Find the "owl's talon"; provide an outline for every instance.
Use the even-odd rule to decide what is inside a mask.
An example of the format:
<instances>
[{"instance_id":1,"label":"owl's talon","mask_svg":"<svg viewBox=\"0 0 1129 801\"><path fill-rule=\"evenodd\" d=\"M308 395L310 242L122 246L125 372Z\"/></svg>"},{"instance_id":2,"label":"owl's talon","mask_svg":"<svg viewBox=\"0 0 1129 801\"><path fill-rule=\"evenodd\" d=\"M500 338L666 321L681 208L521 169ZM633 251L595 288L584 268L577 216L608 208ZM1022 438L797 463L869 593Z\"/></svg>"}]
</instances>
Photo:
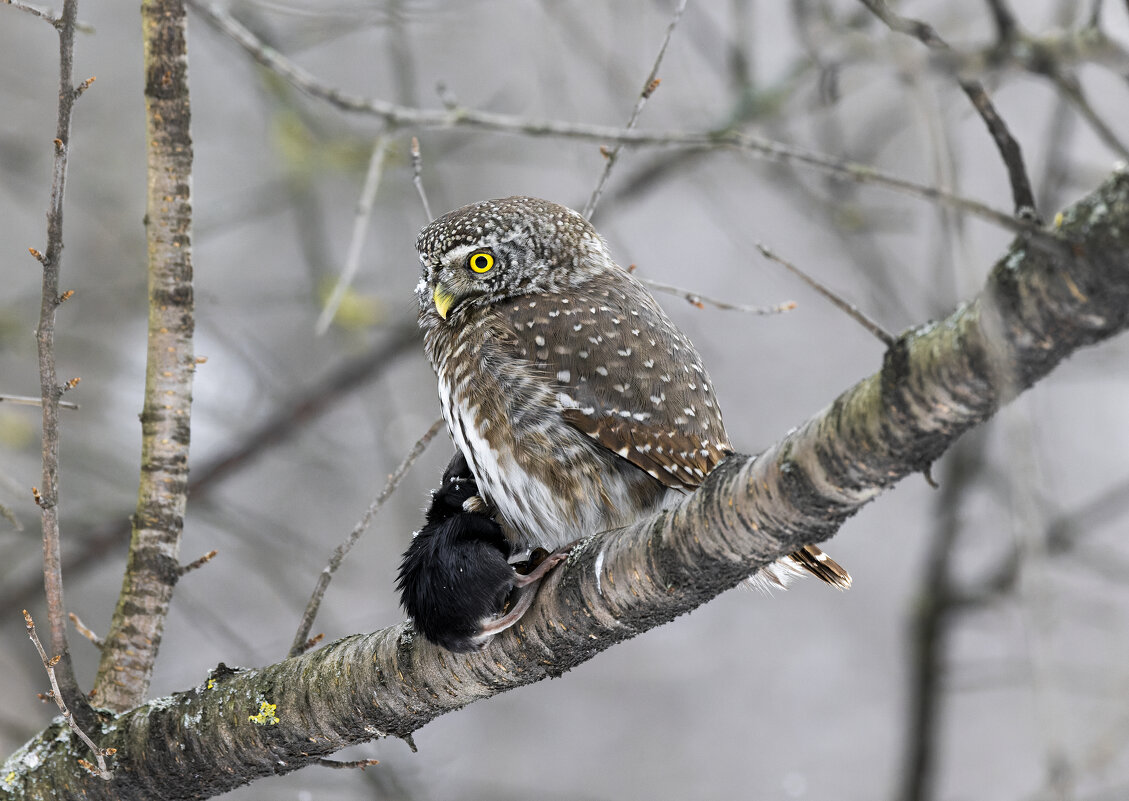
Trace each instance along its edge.
<instances>
[{"instance_id":1,"label":"owl's talon","mask_svg":"<svg viewBox=\"0 0 1129 801\"><path fill-rule=\"evenodd\" d=\"M570 551L579 541L575 541L550 553L542 548L536 549L525 562L515 565L514 588L510 595L505 613L482 626L483 642L489 637L501 632L517 623L529 609L536 595L539 583L558 565L567 559ZM528 568L528 572L519 572L519 568Z\"/></svg>"},{"instance_id":2,"label":"owl's talon","mask_svg":"<svg viewBox=\"0 0 1129 801\"><path fill-rule=\"evenodd\" d=\"M514 582L515 587L523 587L538 582L560 563L566 560L572 548L581 541L577 540L564 545L551 553L542 548L535 549L524 563L515 564L515 570L516 576Z\"/></svg>"}]
</instances>

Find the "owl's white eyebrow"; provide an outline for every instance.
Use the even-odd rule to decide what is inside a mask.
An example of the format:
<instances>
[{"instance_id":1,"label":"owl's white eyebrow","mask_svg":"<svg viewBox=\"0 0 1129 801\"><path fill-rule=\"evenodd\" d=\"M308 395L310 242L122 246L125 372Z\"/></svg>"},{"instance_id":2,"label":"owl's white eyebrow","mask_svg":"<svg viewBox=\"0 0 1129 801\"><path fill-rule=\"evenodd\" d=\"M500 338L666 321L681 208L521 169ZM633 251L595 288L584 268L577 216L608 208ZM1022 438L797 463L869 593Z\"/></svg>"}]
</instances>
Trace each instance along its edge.
<instances>
[{"instance_id":1,"label":"owl's white eyebrow","mask_svg":"<svg viewBox=\"0 0 1129 801\"><path fill-rule=\"evenodd\" d=\"M473 243L467 243L458 245L445 252L441 258L441 267L445 267L453 264L461 263L464 258L471 253L484 247L491 248L511 240L500 240L492 236L486 236Z\"/></svg>"}]
</instances>

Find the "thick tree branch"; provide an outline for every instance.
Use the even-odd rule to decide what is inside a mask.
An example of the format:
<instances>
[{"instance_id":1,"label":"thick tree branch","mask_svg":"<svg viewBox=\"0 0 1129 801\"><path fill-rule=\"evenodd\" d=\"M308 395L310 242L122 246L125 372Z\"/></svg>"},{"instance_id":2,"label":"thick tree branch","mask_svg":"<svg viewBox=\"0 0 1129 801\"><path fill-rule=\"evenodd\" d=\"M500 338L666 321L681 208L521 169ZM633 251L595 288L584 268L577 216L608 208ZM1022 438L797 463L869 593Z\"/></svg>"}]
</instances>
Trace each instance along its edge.
<instances>
[{"instance_id":1,"label":"thick tree branch","mask_svg":"<svg viewBox=\"0 0 1129 801\"><path fill-rule=\"evenodd\" d=\"M145 399L142 414L141 478L128 558L119 599L104 645L94 690L96 703L117 711L131 708L146 697L173 590L180 573L179 546L186 504L192 384L196 364L193 349L194 315L191 251L191 184L192 150L187 62L185 9L181 0L146 0L142 3L148 148L148 188L146 222L148 246L149 323Z\"/></svg>"},{"instance_id":2,"label":"thick tree branch","mask_svg":"<svg viewBox=\"0 0 1129 801\"><path fill-rule=\"evenodd\" d=\"M117 748L115 779L105 784L76 768L66 732L56 723L11 758L0 771L18 796L93 799L206 798L261 777L302 768L344 747L383 736L407 736L437 716L513 688L563 673L616 643L682 615L737 584L754 569L802 546L828 539L846 519L888 487L931 462L968 429L987 420L1005 402L1042 377L1080 347L1109 338L1129 326L1129 174L1120 171L1095 192L1059 216L1056 228L1075 255L1058 261L1018 240L995 266L983 291L943 321L905 332L888 352L881 370L846 391L827 408L759 457L734 455L713 471L701 489L676 508L623 529L590 537L546 580L537 602L520 624L499 636L481 653L457 657L414 637L408 624L339 640L319 650L260 669L234 671L221 665L205 684L103 720L101 746Z\"/></svg>"}]
</instances>

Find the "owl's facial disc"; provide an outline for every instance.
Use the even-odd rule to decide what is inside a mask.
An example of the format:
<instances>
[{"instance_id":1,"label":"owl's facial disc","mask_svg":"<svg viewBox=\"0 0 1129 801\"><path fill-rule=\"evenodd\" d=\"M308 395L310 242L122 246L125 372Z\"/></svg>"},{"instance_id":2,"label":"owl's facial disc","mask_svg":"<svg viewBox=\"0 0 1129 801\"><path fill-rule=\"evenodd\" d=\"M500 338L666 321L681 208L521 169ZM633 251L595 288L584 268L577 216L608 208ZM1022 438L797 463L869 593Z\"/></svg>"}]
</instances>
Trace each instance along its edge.
<instances>
[{"instance_id":1,"label":"owl's facial disc","mask_svg":"<svg viewBox=\"0 0 1129 801\"><path fill-rule=\"evenodd\" d=\"M468 299L489 293L495 289L502 264L492 248L464 245L449 252L442 260L443 266L434 273L432 293L429 299L438 315L446 321L451 311Z\"/></svg>"}]
</instances>

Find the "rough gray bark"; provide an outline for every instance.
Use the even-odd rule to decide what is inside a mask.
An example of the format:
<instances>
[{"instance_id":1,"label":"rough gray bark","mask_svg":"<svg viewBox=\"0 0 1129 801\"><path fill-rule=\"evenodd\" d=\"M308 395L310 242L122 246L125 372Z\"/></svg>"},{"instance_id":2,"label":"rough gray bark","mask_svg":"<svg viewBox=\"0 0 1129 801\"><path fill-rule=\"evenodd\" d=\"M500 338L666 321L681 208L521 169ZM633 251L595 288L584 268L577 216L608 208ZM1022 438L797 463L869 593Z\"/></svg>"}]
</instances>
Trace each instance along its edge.
<instances>
[{"instance_id":1,"label":"rough gray bark","mask_svg":"<svg viewBox=\"0 0 1129 801\"><path fill-rule=\"evenodd\" d=\"M1018 240L995 266L983 291L944 320L904 333L886 355L882 369L843 393L828 407L759 457L733 455L678 507L624 529L590 537L548 580L522 624L496 638L482 653L457 657L414 638L407 624L340 640L319 650L257 670L218 670L200 686L103 719L100 746L116 748L114 780L103 783L77 766L68 734L55 723L9 759L0 774L16 798L165 799L207 798L260 777L297 770L341 748L383 736L407 736L436 717L480 699L569 670L616 643L675 618L739 583L750 571L801 546L828 539L849 516L898 480L927 466L968 429L985 421L1005 402L1049 372L1079 347L1109 338L1129 324L1129 174L1120 170L1096 191L1058 217L1055 228L1066 248L1031 247Z\"/></svg>"}]
</instances>

